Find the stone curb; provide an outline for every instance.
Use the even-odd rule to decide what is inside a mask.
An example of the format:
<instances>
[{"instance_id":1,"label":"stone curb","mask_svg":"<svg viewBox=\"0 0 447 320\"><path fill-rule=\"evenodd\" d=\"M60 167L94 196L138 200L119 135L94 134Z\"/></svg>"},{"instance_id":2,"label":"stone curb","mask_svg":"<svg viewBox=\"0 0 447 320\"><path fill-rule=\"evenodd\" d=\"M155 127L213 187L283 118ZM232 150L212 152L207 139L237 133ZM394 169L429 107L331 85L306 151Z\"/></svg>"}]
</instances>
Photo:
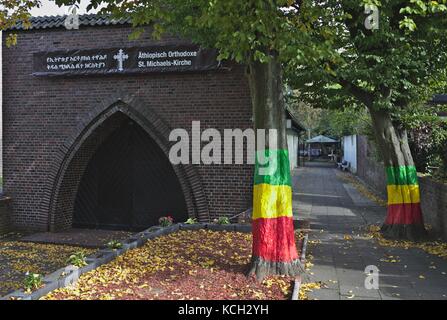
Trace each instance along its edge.
<instances>
[{"instance_id":1,"label":"stone curb","mask_svg":"<svg viewBox=\"0 0 447 320\"><path fill-rule=\"evenodd\" d=\"M59 269L50 274L46 275L43 279L43 287L31 293L26 293L22 290L18 290L1 297L0 300L37 300L54 290L62 288L75 283L81 275L109 262L131 249L143 246L149 240L181 230L195 230L206 229L216 231L241 232L247 233L251 232L251 225L235 224L224 225L210 224L204 224L203 223L190 225L184 224L175 224L168 227L153 226L144 231L133 235L122 242L123 246L119 249L102 248L95 253L86 258L87 265L81 268L78 268L70 265Z\"/></svg>"},{"instance_id":2,"label":"stone curb","mask_svg":"<svg viewBox=\"0 0 447 320\"><path fill-rule=\"evenodd\" d=\"M300 300L299 297L299 293L301 285L301 278L299 275L295 280L294 282L292 295L291 300L294 301Z\"/></svg>"},{"instance_id":3,"label":"stone curb","mask_svg":"<svg viewBox=\"0 0 447 320\"><path fill-rule=\"evenodd\" d=\"M306 261L307 246L308 242L308 234L305 234L303 241L302 249L301 252L300 261L304 264Z\"/></svg>"},{"instance_id":4,"label":"stone curb","mask_svg":"<svg viewBox=\"0 0 447 320\"><path fill-rule=\"evenodd\" d=\"M293 290L291 300L296 301L296 300L300 300L299 297L299 293L301 285L301 276L297 276L295 280L293 286ZM308 239L308 234L306 234L303 239L301 253L300 260L303 265L303 267L306 261L306 255Z\"/></svg>"}]
</instances>

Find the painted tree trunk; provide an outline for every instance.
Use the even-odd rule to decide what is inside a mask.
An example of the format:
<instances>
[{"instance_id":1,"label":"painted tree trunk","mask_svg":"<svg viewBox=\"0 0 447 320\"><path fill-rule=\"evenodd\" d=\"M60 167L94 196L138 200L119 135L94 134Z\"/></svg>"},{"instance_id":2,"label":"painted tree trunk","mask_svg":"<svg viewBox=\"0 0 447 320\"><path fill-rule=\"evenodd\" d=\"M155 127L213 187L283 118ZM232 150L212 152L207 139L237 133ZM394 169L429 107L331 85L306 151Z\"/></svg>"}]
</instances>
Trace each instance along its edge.
<instances>
[{"instance_id":1,"label":"painted tree trunk","mask_svg":"<svg viewBox=\"0 0 447 320\"><path fill-rule=\"evenodd\" d=\"M387 191L388 197L387 216L381 230L384 237L392 239L403 239L416 240L420 239L426 235L420 202L420 194L417 173L411 153L408 142L407 132L392 121L389 113L382 110L378 111L370 109L370 112L375 130L376 137L385 165L387 180Z\"/></svg>"},{"instance_id":2,"label":"painted tree trunk","mask_svg":"<svg viewBox=\"0 0 447 320\"><path fill-rule=\"evenodd\" d=\"M281 66L272 56L271 62L265 63L253 62L249 67L249 80L252 98L255 129L266 129L265 147L257 145L256 150L256 159L253 193L253 236L252 263L249 274L254 274L259 281L269 274L278 274L292 276L296 276L303 271L298 255L295 243L292 209L292 190L286 132L286 124L282 81ZM268 134L270 129L277 133L277 139L272 139Z\"/></svg>"}]
</instances>

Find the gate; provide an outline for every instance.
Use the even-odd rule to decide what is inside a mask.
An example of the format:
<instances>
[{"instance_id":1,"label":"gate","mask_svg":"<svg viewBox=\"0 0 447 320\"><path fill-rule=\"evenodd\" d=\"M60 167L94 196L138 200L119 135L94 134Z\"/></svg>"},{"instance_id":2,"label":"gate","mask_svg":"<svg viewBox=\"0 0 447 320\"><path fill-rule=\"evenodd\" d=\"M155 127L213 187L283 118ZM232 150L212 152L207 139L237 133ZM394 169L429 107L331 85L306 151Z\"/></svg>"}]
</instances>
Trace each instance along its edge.
<instances>
[{"instance_id":1,"label":"gate","mask_svg":"<svg viewBox=\"0 0 447 320\"><path fill-rule=\"evenodd\" d=\"M187 210L181 187L169 160L151 137L135 122L128 119L109 135L98 148L90 161L80 182L74 208L73 227L106 229L129 230L137 231L158 223L158 217L170 215L178 222L187 220Z\"/></svg>"}]
</instances>

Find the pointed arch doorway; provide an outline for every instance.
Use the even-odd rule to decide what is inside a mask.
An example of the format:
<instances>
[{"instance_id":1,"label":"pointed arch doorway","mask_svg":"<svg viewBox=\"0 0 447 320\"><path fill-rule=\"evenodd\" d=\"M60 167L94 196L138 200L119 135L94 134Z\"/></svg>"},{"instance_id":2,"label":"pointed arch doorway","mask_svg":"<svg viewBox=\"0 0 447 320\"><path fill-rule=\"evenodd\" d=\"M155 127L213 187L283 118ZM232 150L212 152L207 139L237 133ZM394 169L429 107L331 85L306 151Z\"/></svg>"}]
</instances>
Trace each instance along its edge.
<instances>
[{"instance_id":1,"label":"pointed arch doorway","mask_svg":"<svg viewBox=\"0 0 447 320\"><path fill-rule=\"evenodd\" d=\"M97 139L101 140L91 157L80 180L74 204L73 217L73 227L138 231L158 223L159 216L172 215L175 221L185 221L188 217L188 212L181 186L169 160L157 144L139 124L122 113L116 113L104 122L99 129L105 133L97 135Z\"/></svg>"}]
</instances>

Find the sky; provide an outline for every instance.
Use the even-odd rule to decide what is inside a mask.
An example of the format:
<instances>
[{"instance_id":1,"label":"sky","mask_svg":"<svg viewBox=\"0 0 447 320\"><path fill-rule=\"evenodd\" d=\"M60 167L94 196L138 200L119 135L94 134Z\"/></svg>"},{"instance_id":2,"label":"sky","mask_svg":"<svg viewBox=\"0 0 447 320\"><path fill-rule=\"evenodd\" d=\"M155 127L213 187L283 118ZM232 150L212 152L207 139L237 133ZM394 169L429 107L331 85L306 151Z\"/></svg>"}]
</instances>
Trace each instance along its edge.
<instances>
[{"instance_id":1,"label":"sky","mask_svg":"<svg viewBox=\"0 0 447 320\"><path fill-rule=\"evenodd\" d=\"M60 15L67 14L68 12L69 7L66 6L61 8L57 6L54 2L55 1L45 0L41 0L41 6L40 8L36 8L31 10L31 14L34 16L55 15ZM86 13L86 9L87 5L91 2L88 0L81 0L81 4L78 10L78 14L82 14ZM92 13L94 12L89 12Z\"/></svg>"}]
</instances>

